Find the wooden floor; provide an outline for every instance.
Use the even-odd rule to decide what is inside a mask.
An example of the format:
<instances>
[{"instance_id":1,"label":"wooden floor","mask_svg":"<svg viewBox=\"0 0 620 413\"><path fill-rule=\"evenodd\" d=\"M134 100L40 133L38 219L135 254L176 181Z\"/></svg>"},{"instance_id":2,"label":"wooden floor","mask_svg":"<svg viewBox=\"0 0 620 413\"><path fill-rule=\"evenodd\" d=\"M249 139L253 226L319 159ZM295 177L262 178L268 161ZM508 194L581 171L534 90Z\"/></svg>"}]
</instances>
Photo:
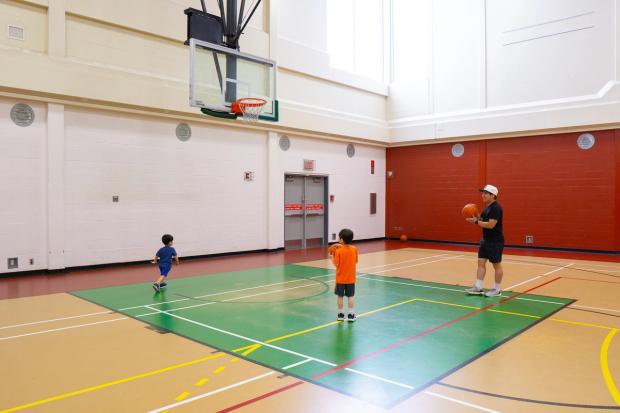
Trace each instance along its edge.
<instances>
[{"instance_id":1,"label":"wooden floor","mask_svg":"<svg viewBox=\"0 0 620 413\"><path fill-rule=\"evenodd\" d=\"M539 295L577 299L574 303L458 369L389 409L307 382L244 359L243 355L220 351L66 293L73 290L132 284L153 280L153 267L138 265L90 270L58 275L32 275L0 279L0 341L0 412L21 411L44 412L161 412L166 411L207 412L230 411L265 412L478 412L552 412L620 410L620 338L615 336L620 328L620 265L613 256L548 253L531 256L532 252L515 250L504 256L504 288L518 293L530 290ZM469 287L475 276L476 257L473 249L459 246L402 244L384 241L359 244L361 253L358 269L372 268L372 273L398 283L400 278ZM172 271L170 289L176 278L292 263L319 268L331 268L323 248L289 253L257 254L188 261ZM485 287L491 286L491 268Z\"/></svg>"}]
</instances>

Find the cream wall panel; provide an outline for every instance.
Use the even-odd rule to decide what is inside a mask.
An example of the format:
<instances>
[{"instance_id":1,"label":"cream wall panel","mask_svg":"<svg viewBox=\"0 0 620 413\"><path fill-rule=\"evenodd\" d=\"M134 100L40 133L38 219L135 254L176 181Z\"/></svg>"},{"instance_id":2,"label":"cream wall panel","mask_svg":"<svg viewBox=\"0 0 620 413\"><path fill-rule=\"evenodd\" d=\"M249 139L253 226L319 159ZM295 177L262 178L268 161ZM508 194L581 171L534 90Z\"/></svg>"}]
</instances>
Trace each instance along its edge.
<instances>
[{"instance_id":1,"label":"cream wall panel","mask_svg":"<svg viewBox=\"0 0 620 413\"><path fill-rule=\"evenodd\" d=\"M388 138L385 119L386 97L362 90L303 75L295 72L280 70L278 74L278 98L281 102L281 124L291 127L306 129L345 136L353 136L369 140L386 142Z\"/></svg>"},{"instance_id":2,"label":"cream wall panel","mask_svg":"<svg viewBox=\"0 0 620 413\"><path fill-rule=\"evenodd\" d=\"M278 73L278 95L280 99L300 104L322 108L338 112L354 114L371 119L384 121L385 117L385 96L346 86L294 72L281 70Z\"/></svg>"},{"instance_id":3,"label":"cream wall panel","mask_svg":"<svg viewBox=\"0 0 620 413\"><path fill-rule=\"evenodd\" d=\"M47 29L48 25L46 8L21 2L8 0L0 0L0 45L41 52L47 52ZM24 41L9 39L7 31L9 24L24 28Z\"/></svg>"},{"instance_id":4,"label":"cream wall panel","mask_svg":"<svg viewBox=\"0 0 620 413\"><path fill-rule=\"evenodd\" d=\"M164 0L107 0L103 1L93 0L66 0L67 12L78 16L86 17L164 37L184 41L186 34L186 22L187 18L183 12L188 7L200 8L200 1L179 2Z\"/></svg>"},{"instance_id":5,"label":"cream wall panel","mask_svg":"<svg viewBox=\"0 0 620 413\"><path fill-rule=\"evenodd\" d=\"M184 13L184 10L191 7L202 11L200 1L192 0L185 1L167 0L108 0L104 1L90 0L67 0L67 11L76 16L84 17L159 36L184 42L186 38L187 17ZM268 56L268 41L265 37L268 27L265 16L263 1L255 13L241 38L242 51L263 56ZM220 12L216 0L206 0L206 4L208 13L219 16ZM246 3L247 8L250 3Z\"/></svg>"},{"instance_id":6,"label":"cream wall panel","mask_svg":"<svg viewBox=\"0 0 620 413\"><path fill-rule=\"evenodd\" d=\"M46 237L46 126L47 118L46 108L44 104L4 99L0 99L0 177L0 192L3 196L0 206L0 273L8 272L7 257L18 257L19 267L11 272L33 270L46 268ZM35 111L35 120L31 126L21 127L14 124L10 117L10 109L17 103L28 103ZM34 265L29 264L30 259L34 259Z\"/></svg>"},{"instance_id":7,"label":"cream wall panel","mask_svg":"<svg viewBox=\"0 0 620 413\"><path fill-rule=\"evenodd\" d=\"M182 81L187 81L189 70L188 48L180 42L173 42L162 38L124 29L118 27L70 16L67 20L67 54L69 58L73 58L87 63L107 65L113 68L129 69L135 72L159 75Z\"/></svg>"}]
</instances>

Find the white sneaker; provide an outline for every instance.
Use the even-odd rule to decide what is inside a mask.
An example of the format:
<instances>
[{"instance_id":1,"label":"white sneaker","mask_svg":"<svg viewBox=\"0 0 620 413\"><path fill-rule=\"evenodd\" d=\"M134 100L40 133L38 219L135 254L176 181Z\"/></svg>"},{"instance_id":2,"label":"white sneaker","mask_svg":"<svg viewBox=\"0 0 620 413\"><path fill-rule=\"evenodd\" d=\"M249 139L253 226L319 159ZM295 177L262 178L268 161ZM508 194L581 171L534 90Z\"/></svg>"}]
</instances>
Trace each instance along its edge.
<instances>
[{"instance_id":1,"label":"white sneaker","mask_svg":"<svg viewBox=\"0 0 620 413\"><path fill-rule=\"evenodd\" d=\"M475 286L472 287L465 290L468 293L466 294L473 295L483 295L484 293L484 291L483 290L478 288Z\"/></svg>"},{"instance_id":2,"label":"white sneaker","mask_svg":"<svg viewBox=\"0 0 620 413\"><path fill-rule=\"evenodd\" d=\"M493 297L500 296L502 295L502 291L498 289L493 288L485 293L485 296L488 297Z\"/></svg>"}]
</instances>

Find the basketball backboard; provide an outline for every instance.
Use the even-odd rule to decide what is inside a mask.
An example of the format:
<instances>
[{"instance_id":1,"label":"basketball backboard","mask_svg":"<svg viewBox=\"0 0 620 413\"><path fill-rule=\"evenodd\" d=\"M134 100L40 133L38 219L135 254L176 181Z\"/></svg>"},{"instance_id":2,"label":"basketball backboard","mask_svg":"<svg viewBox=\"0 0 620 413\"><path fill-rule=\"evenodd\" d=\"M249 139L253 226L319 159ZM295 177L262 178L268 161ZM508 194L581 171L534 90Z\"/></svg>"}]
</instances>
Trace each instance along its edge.
<instances>
[{"instance_id":1,"label":"basketball backboard","mask_svg":"<svg viewBox=\"0 0 620 413\"><path fill-rule=\"evenodd\" d=\"M240 52L234 49L220 45L191 38L189 42L190 48L190 105L203 109L205 113L215 116L219 113L225 116L231 112L231 105L239 98L257 98L267 100L259 119L270 121L278 121L278 104L276 96L276 63L270 60Z\"/></svg>"}]
</instances>

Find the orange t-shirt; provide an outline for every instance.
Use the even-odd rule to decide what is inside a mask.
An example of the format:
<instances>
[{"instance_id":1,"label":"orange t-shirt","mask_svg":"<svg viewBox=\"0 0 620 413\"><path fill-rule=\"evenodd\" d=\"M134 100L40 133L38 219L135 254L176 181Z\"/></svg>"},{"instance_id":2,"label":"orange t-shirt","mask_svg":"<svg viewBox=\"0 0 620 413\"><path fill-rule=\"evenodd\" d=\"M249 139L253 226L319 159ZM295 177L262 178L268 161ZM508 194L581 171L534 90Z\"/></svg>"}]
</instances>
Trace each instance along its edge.
<instances>
[{"instance_id":1,"label":"orange t-shirt","mask_svg":"<svg viewBox=\"0 0 620 413\"><path fill-rule=\"evenodd\" d=\"M336 283L341 284L352 284L356 282L356 265L358 261L358 252L356 247L352 245L347 245L345 244L335 250L333 257L333 261L336 266Z\"/></svg>"}]
</instances>

